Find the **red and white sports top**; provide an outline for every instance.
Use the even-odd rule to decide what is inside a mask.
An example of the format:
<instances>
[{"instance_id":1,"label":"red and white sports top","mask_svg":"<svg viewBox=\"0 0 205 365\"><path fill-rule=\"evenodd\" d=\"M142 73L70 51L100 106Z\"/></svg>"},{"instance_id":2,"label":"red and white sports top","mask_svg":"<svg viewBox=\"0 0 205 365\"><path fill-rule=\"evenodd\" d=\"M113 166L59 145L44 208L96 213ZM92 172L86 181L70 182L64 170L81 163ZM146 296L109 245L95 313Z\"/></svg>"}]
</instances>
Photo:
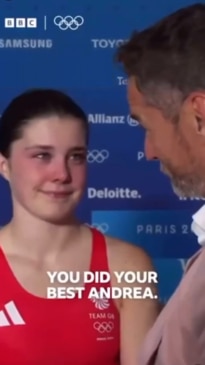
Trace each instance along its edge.
<instances>
[{"instance_id":1,"label":"red and white sports top","mask_svg":"<svg viewBox=\"0 0 205 365\"><path fill-rule=\"evenodd\" d=\"M94 301L88 298L88 293L93 284L86 284L83 299L46 299L35 296L25 291L16 279L12 271L2 250L0 248L0 365L119 365L120 342L119 315L117 310L113 301L108 299L104 300L103 305L98 300ZM93 250L90 271L108 271L108 263L104 236L96 230L92 230L93 238ZM105 284L95 284L96 289L99 286L109 287L110 283Z\"/></svg>"}]
</instances>

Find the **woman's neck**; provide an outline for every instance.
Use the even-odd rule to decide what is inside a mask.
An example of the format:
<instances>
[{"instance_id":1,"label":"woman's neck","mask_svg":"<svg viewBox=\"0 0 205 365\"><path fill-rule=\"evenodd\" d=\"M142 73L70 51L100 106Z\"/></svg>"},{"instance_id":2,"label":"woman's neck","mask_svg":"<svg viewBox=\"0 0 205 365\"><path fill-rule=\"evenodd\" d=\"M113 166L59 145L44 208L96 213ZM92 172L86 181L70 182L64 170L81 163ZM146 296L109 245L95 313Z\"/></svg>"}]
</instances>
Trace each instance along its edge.
<instances>
[{"instance_id":1,"label":"woman's neck","mask_svg":"<svg viewBox=\"0 0 205 365\"><path fill-rule=\"evenodd\" d=\"M27 213L22 215L15 215L9 224L5 228L5 232L7 235L9 244L7 249L28 255L38 259L39 258L54 257L61 253L65 250L69 243L75 242L79 238L81 231L81 226L79 222L73 218L69 219L68 220L67 224L62 225L58 225L41 220Z\"/></svg>"}]
</instances>

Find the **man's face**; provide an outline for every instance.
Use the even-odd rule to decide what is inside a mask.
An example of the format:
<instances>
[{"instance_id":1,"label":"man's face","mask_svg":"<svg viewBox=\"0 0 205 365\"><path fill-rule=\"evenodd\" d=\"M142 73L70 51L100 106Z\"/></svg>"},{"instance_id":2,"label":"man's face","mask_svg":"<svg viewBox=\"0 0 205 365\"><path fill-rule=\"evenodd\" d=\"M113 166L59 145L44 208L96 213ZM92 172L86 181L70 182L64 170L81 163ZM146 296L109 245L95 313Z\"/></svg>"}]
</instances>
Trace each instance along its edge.
<instances>
[{"instance_id":1,"label":"man's face","mask_svg":"<svg viewBox=\"0 0 205 365\"><path fill-rule=\"evenodd\" d=\"M161 161L161 169L171 180L174 192L180 196L192 197L196 196L201 197L205 197L205 159L202 155L205 153L204 144L205 137L200 136L194 111L191 102L184 103L181 108L178 118L178 122L174 124L171 120L166 119L162 112L158 109L147 104L144 96L139 91L136 86L136 82L134 78L128 79L128 99L131 116L136 119L145 130L145 155L148 160L157 159Z\"/></svg>"}]
</instances>

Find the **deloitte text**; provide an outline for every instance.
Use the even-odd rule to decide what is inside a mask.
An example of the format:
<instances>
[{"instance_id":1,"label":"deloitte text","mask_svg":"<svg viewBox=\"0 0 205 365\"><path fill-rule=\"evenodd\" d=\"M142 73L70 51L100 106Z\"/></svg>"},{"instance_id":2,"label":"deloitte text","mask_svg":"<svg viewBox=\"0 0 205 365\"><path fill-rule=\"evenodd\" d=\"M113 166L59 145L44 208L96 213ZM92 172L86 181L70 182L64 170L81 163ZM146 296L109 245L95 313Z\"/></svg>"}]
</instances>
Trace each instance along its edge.
<instances>
[{"instance_id":1,"label":"deloitte text","mask_svg":"<svg viewBox=\"0 0 205 365\"><path fill-rule=\"evenodd\" d=\"M93 48L99 48L103 49L108 48L115 48L119 47L124 43L127 41L124 39L91 39L92 45L93 43Z\"/></svg>"},{"instance_id":2,"label":"deloitte text","mask_svg":"<svg viewBox=\"0 0 205 365\"><path fill-rule=\"evenodd\" d=\"M142 197L141 196L137 190L128 188L123 188L117 187L113 189L108 189L107 187L102 189L98 189L91 187L89 187L88 190L88 198L91 199L139 199Z\"/></svg>"},{"instance_id":3,"label":"deloitte text","mask_svg":"<svg viewBox=\"0 0 205 365\"><path fill-rule=\"evenodd\" d=\"M41 48L48 49L52 48L53 44L51 39L0 39L0 48L4 48L9 49L9 48L22 49L26 48L37 49Z\"/></svg>"}]
</instances>

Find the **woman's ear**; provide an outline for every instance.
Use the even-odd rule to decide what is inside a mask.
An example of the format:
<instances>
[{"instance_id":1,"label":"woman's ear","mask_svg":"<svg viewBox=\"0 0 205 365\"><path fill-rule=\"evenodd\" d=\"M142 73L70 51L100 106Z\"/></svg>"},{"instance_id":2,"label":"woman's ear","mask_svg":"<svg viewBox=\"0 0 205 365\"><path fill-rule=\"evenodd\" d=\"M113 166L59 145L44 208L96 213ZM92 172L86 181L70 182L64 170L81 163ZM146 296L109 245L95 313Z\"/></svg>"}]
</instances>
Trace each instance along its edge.
<instances>
[{"instance_id":1,"label":"woman's ear","mask_svg":"<svg viewBox=\"0 0 205 365\"><path fill-rule=\"evenodd\" d=\"M9 181L10 177L10 173L9 160L6 158L0 153L0 175L5 179L8 181Z\"/></svg>"}]
</instances>

